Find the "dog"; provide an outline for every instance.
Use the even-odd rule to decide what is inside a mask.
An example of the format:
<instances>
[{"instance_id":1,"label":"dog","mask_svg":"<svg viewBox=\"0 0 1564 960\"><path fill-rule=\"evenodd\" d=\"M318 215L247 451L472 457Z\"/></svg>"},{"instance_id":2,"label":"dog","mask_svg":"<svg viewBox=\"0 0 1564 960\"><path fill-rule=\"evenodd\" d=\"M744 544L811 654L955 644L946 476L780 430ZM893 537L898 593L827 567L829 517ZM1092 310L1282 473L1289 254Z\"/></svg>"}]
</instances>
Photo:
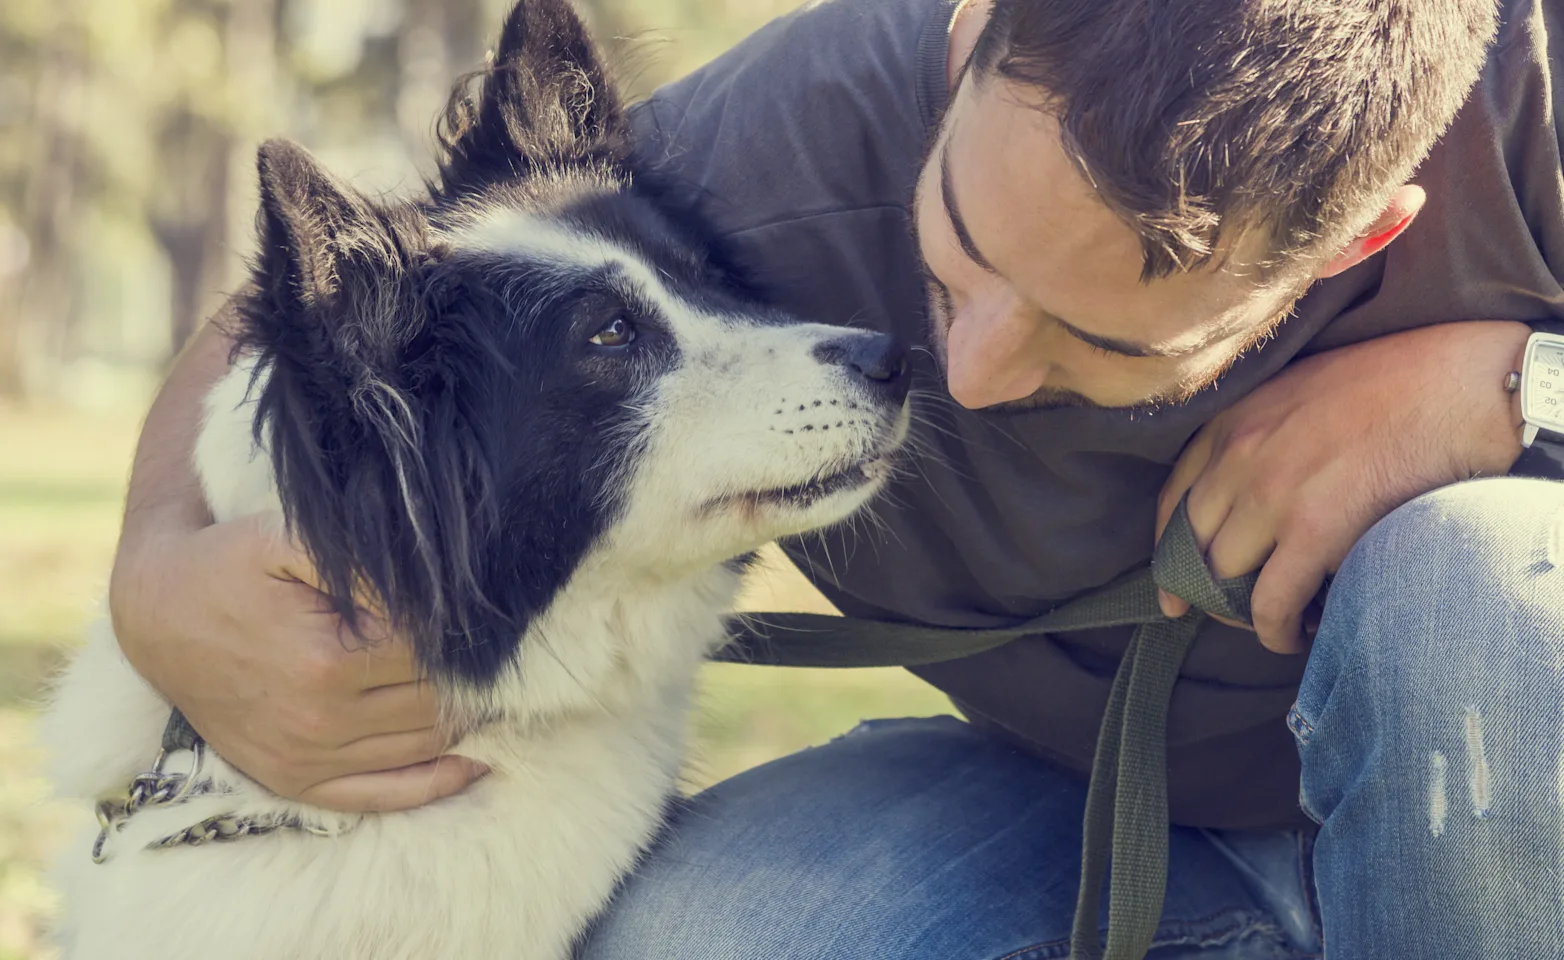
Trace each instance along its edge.
<instances>
[{"instance_id":1,"label":"dog","mask_svg":"<svg viewBox=\"0 0 1564 960\"><path fill-rule=\"evenodd\" d=\"M677 789L696 670L723 642L746 556L767 541L840 522L866 504L891 476L908 433L907 374L903 349L883 334L799 321L756 303L691 209L639 167L624 111L584 27L564 0L522 0L507 17L491 64L454 97L443 127L441 164L424 197L404 202L373 201L336 180L300 147L276 140L260 148L259 252L238 309L234 363L208 395L194 463L216 520L263 514L308 550L332 607L351 621L356 599L375 598L437 689L444 722L462 734L452 751L492 770L462 793L404 813L342 814L279 798L197 743L159 754L171 707L126 662L105 619L60 677L40 726L58 792L98 806L104 827L71 846L54 876L64 904L57 938L66 960L561 960L658 834Z\"/></svg>"}]
</instances>

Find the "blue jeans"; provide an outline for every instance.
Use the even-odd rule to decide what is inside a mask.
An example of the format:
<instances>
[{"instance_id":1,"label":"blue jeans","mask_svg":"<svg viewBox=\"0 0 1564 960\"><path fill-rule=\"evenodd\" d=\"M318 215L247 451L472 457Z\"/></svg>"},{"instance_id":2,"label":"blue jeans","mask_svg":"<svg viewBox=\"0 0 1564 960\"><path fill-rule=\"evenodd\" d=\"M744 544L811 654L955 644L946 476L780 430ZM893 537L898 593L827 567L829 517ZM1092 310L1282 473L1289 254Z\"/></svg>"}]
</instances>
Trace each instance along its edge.
<instances>
[{"instance_id":1,"label":"blue jeans","mask_svg":"<svg viewBox=\"0 0 1564 960\"><path fill-rule=\"evenodd\" d=\"M1331 960L1542 960L1564 957L1564 484L1498 478L1461 484L1419 498L1382 521L1359 542L1336 578L1290 723L1302 756L1301 804L1321 826L1317 835L1172 829L1165 915L1151 957L1250 960L1319 956L1328 941ZM715 786L693 800L624 888L583 948L583 960L1026 960L1065 957L1077 890L1084 784L951 718L869 722L830 744L780 759Z\"/></svg>"}]
</instances>

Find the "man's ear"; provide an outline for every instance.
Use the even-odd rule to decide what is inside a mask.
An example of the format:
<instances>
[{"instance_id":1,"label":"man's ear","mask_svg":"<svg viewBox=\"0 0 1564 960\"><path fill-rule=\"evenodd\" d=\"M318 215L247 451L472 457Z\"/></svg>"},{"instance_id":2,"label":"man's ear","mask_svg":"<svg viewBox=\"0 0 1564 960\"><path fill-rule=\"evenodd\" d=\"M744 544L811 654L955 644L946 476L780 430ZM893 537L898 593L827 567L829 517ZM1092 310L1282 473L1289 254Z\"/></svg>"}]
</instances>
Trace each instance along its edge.
<instances>
[{"instance_id":1,"label":"man's ear","mask_svg":"<svg viewBox=\"0 0 1564 960\"><path fill-rule=\"evenodd\" d=\"M1385 208L1369 227L1332 258L1318 275L1322 279L1340 274L1382 250L1403 233L1426 203L1426 193L1422 187L1407 183L1398 189Z\"/></svg>"},{"instance_id":2,"label":"man's ear","mask_svg":"<svg viewBox=\"0 0 1564 960\"><path fill-rule=\"evenodd\" d=\"M629 150L629 129L622 105L583 22L567 0L519 0L507 16L491 66L455 90L440 128L445 157L441 165L441 181L446 192L465 186L519 179L534 167L623 160Z\"/></svg>"}]
</instances>

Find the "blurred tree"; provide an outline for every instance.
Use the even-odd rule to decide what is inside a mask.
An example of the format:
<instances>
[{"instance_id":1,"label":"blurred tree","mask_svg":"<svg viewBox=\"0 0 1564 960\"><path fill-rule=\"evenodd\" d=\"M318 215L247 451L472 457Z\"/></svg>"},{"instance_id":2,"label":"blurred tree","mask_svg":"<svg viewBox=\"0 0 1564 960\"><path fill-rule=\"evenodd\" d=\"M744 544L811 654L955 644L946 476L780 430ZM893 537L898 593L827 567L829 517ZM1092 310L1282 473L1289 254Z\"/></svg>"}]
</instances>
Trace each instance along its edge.
<instances>
[{"instance_id":1,"label":"blurred tree","mask_svg":"<svg viewBox=\"0 0 1564 960\"><path fill-rule=\"evenodd\" d=\"M226 47L236 6L250 5L248 0L236 0L235 5L205 0L177 0L165 14L171 46L187 79L161 107L155 125L154 141L160 175L152 180L147 200L149 226L170 264L172 292L170 353L178 352L208 310L208 292L218 287L225 254L230 188L228 173L235 135L220 74L230 59Z\"/></svg>"},{"instance_id":2,"label":"blurred tree","mask_svg":"<svg viewBox=\"0 0 1564 960\"><path fill-rule=\"evenodd\" d=\"M430 136L435 118L443 108L452 85L452 78L473 70L483 62L485 36L490 26L482 0L408 0L402 27L397 36L398 83L395 114L402 137L411 155L421 158L429 154Z\"/></svg>"},{"instance_id":3,"label":"blurred tree","mask_svg":"<svg viewBox=\"0 0 1564 960\"><path fill-rule=\"evenodd\" d=\"M27 350L56 348L67 339L78 312L70 263L78 186L86 177L77 129L81 112L85 66L81 33L70 28L72 0L65 0L51 10L40 3L23 1L0 27L0 49L4 49L5 81L11 89L23 82L18 67L36 79L22 88L5 126L7 148L0 157L0 197L27 240L26 269L13 279L14 292L8 309L0 311L0 393L17 393L23 388Z\"/></svg>"}]
</instances>

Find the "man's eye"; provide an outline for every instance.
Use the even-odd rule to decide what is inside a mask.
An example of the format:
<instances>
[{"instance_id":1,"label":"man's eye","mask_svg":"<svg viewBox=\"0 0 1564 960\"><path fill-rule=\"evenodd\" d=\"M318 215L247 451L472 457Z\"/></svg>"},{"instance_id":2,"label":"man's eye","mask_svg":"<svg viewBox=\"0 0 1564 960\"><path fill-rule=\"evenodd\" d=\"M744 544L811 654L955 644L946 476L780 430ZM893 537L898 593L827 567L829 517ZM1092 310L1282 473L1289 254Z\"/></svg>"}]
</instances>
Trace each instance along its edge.
<instances>
[{"instance_id":1,"label":"man's eye","mask_svg":"<svg viewBox=\"0 0 1564 960\"><path fill-rule=\"evenodd\" d=\"M635 339L636 333L634 326L622 316L600 330L588 341L595 345L607 347L619 347L627 345Z\"/></svg>"}]
</instances>

